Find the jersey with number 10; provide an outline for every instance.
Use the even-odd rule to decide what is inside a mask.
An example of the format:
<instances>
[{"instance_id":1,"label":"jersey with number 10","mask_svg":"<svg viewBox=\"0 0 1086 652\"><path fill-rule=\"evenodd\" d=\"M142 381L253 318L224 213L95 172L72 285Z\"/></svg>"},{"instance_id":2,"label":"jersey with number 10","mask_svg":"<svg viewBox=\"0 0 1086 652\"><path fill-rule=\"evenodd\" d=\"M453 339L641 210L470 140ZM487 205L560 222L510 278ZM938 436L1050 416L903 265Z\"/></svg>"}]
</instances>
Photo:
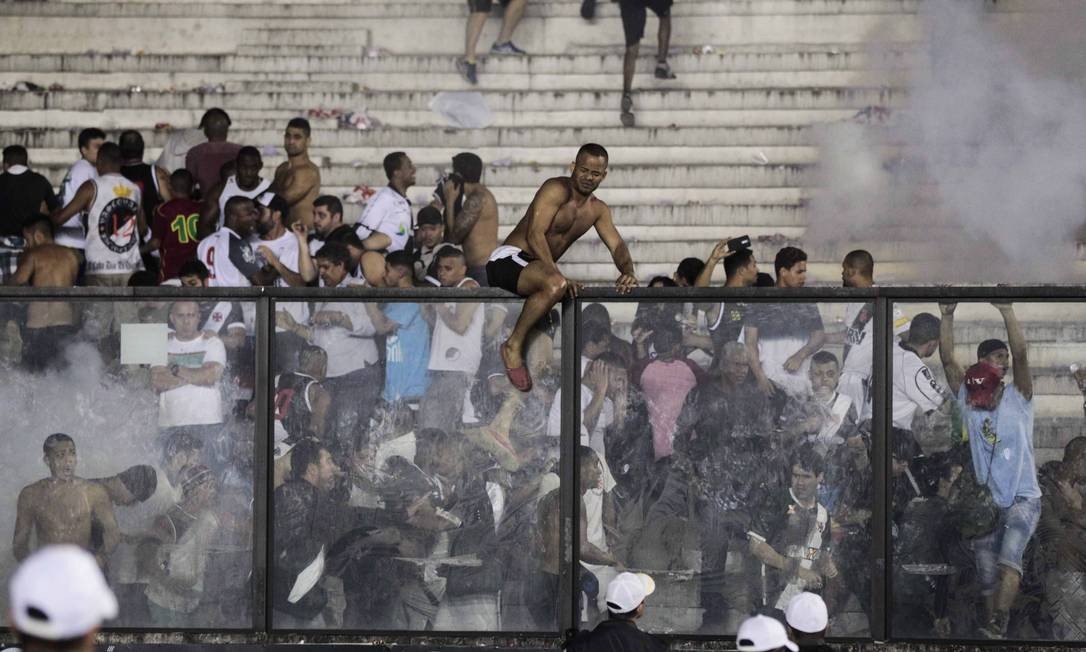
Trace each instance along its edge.
<instances>
[{"instance_id":1,"label":"jersey with number 10","mask_svg":"<svg viewBox=\"0 0 1086 652\"><path fill-rule=\"evenodd\" d=\"M201 204L193 200L180 198L171 200L159 206L155 212L152 227L152 237L158 240L161 259L161 280L176 278L183 264L195 258L198 243L197 226Z\"/></svg>"}]
</instances>

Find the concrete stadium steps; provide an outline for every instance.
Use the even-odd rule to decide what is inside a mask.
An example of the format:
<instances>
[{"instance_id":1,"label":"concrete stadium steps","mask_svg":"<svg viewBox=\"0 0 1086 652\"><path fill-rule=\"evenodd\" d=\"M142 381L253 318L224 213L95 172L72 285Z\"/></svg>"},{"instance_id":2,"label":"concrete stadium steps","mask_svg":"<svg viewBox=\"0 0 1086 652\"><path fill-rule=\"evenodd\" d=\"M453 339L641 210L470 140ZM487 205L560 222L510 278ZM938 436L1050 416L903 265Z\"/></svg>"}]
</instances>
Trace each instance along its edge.
<instances>
[{"instance_id":1,"label":"concrete stadium steps","mask_svg":"<svg viewBox=\"0 0 1086 652\"><path fill-rule=\"evenodd\" d=\"M387 3L377 0L360 0L356 2L341 0L226 0L214 4L199 2L185 5L200 15L242 17L306 18L311 16L332 17L348 17L353 12L371 12L386 8ZM718 0L713 15L750 15L857 14L914 13L920 5L919 0L809 0L797 3L792 0ZM106 12L87 11L87 6L97 4L97 0L53 0L49 6L30 10L37 15L74 15L113 16L157 14L168 4L160 0L130 0L110 6ZM462 6L460 0L430 0L426 2L403 2L401 6ZM602 3L597 7L597 20L611 16L618 16L618 6ZM556 7L579 7L579 2L568 0L557 0L546 4ZM1012 0L1009 4L1025 5L1023 0ZM696 5L705 2L693 2L687 4Z\"/></svg>"},{"instance_id":2,"label":"concrete stadium steps","mask_svg":"<svg viewBox=\"0 0 1086 652\"><path fill-rule=\"evenodd\" d=\"M579 19L579 1L531 2L516 39L532 56L483 58L480 89L494 116L491 129L453 130L428 107L436 91L468 89L452 70L451 55L459 51L465 14L462 0L408 0L394 5L377 0L309 0L178 4L152 0L117 3L53 1L45 3L0 3L0 35L11 54L0 59L0 88L24 81L61 91L0 93L0 129L31 147L31 164L57 183L72 160L79 127L140 128L153 158L169 136L155 124L192 127L206 108L224 106L234 118L232 140L265 148L266 175L281 160L282 130L288 119L313 109L364 110L383 125L372 130L337 129L334 118L314 118L313 156L322 167L325 192L343 195L357 184L384 185L380 159L392 149L408 150L420 171L411 198L425 197L453 154L468 149L481 154L498 201L503 232L518 220L542 179L563 172L577 145L592 139L610 148L612 171L600 191L635 248L641 274L668 271L686 254L706 255L718 237L750 233L763 267L780 245L803 243L809 167L818 160L816 124L849 119L869 105L896 108L906 102L902 74L923 72L930 64L917 44L919 0L709 0L676 3L671 62L680 79L661 83L648 76L652 58L651 19L635 95L638 129L617 129L622 38L617 5L603 2L593 23ZM612 278L606 250L591 235L568 253L569 266L602 280ZM909 279L909 244L875 243L881 279ZM810 246L813 277L835 281L844 244ZM1009 20L1033 5L1023 0L1000 0L991 20ZM875 30L887 46L872 51L864 43ZM490 20L480 43L481 55L498 27ZM172 38L162 39L159 24L168 24ZM349 220L361 208L349 206Z\"/></svg>"},{"instance_id":3,"label":"concrete stadium steps","mask_svg":"<svg viewBox=\"0 0 1086 652\"><path fill-rule=\"evenodd\" d=\"M256 107L294 107L299 113L310 107L368 108L372 110L428 110L434 92L416 90L406 91L294 92L287 90L276 92L209 93L194 91L163 92L159 91L123 92L116 90L62 90L39 92L8 92L0 95L0 110L53 110L99 111L119 109L158 110L205 110L216 106L231 111ZM688 109L692 106L713 107L717 109L857 109L872 105L893 106L902 95L902 91L884 87L831 86L827 87L787 89L773 87L763 88L707 90L675 90L641 89L635 95L635 106L642 110ZM568 92L550 90L484 89L480 91L491 111L540 110L548 111L603 110L613 114L620 102L621 87L594 91L572 90Z\"/></svg>"},{"instance_id":4,"label":"concrete stadium steps","mask_svg":"<svg viewBox=\"0 0 1086 652\"><path fill-rule=\"evenodd\" d=\"M806 165L754 165L730 164L726 165L671 166L661 168L653 166L615 166L610 169L606 185L597 193L606 201L624 202L629 195L618 189L630 189L656 203L711 203L727 201L749 204L754 198L763 203L774 203L784 196L789 203L797 202L801 196ZM529 202L540 185L548 177L568 175L568 168L556 166L515 165L486 168L483 179L501 202ZM387 183L383 168L360 164L373 159L358 159L356 163L329 163L325 159L321 165L322 188L352 187L361 184L379 187ZM32 167L58 185L73 161L69 150L64 150L66 156L59 160L35 160ZM417 188L434 189L440 175L437 171L449 168L435 163L418 167ZM264 176L270 178L279 160L266 158ZM750 195L736 194L750 190ZM417 189L408 193L413 198Z\"/></svg>"},{"instance_id":5,"label":"concrete stadium steps","mask_svg":"<svg viewBox=\"0 0 1086 652\"><path fill-rule=\"evenodd\" d=\"M179 73L145 72L86 73L72 72L37 72L29 76L21 72L0 73L0 88L10 88L19 81L30 81L43 87L62 86L67 92L110 90L127 92L131 86L140 86L144 92L189 92L205 86L222 86L226 94L285 92L296 94L317 93L345 94L372 91L410 91L418 86L417 78L397 72L289 73ZM841 87L870 87L885 83L886 73L882 71L854 71L682 72L682 88L692 90L713 90L724 88L735 90L775 88L796 90ZM587 64L581 72L535 73L492 73L489 68L491 59L480 64L481 88L526 91L588 91L622 88L621 72L595 74ZM444 74L434 74L428 85L433 92L475 90L454 71L451 59L446 59ZM646 63L635 78L637 88L665 89L676 86L673 81L654 79L651 64Z\"/></svg>"},{"instance_id":6,"label":"concrete stadium steps","mask_svg":"<svg viewBox=\"0 0 1086 652\"><path fill-rule=\"evenodd\" d=\"M851 119L863 105L835 109L655 109L641 106L637 110L637 128L626 131L634 136L647 129L738 127L790 127ZM68 130L74 124L84 127L96 126L108 130L136 128L146 131L159 122L179 127L197 125L205 109L197 106L192 108L178 107L157 109L153 111L112 107L101 109L70 110L62 109L0 110L0 129L52 128ZM578 128L593 129L617 127L617 96L614 106L601 109L545 110L528 105L508 110L491 110L493 122L490 128L521 128L542 127L560 129ZM366 110L367 114L381 122L383 131L424 126L451 128L445 119L428 109L388 109L374 110L363 105L336 106L331 104L306 108L344 109L348 111ZM291 118L308 114L305 108L257 109L230 107L233 123L282 129ZM315 129L336 127L335 119L310 119ZM567 141L572 152L584 140ZM208 94L207 104L214 107L216 94Z\"/></svg>"},{"instance_id":7,"label":"concrete stadium steps","mask_svg":"<svg viewBox=\"0 0 1086 652\"><path fill-rule=\"evenodd\" d=\"M651 128L629 129L619 127L599 128L528 127L522 128L462 129L428 127L360 130L354 129L322 129L313 127L312 144L313 149L370 147L390 150L431 147L436 143L452 148L552 147L555 142L601 142L612 148L620 146L704 147L753 146L778 146L783 147L814 146L816 142L810 128L804 126ZM77 148L79 128L57 129L15 129L5 137L34 150L64 149L69 157ZM251 144L281 146L285 122L268 121L265 126L230 129L231 141ZM163 147L171 134L166 130L143 132L145 145L152 150ZM145 128L143 120L138 124L125 124L107 131L108 138L117 139L122 128ZM484 161L490 171L498 169L492 161ZM626 164L615 162L611 167L612 172ZM376 169L380 161L367 162Z\"/></svg>"},{"instance_id":8,"label":"concrete stadium steps","mask_svg":"<svg viewBox=\"0 0 1086 652\"><path fill-rule=\"evenodd\" d=\"M632 145L608 147L610 163L627 170L630 166L709 165L741 165L763 167L778 165L805 165L817 161L818 149L811 146L779 147L757 147L743 146L721 147L661 147ZM486 162L503 160L515 165L523 165L567 172L576 152L576 147L510 147L479 147L472 150ZM311 154L315 160L350 165L360 160L362 165L377 166L388 152L388 147L339 148L322 153L319 147L314 147ZM436 166L443 168L449 167L452 156L463 150L456 147L410 148L408 153L418 170ZM65 163L70 165L73 160L73 151L65 149L43 149L35 152L36 165ZM263 157L266 168L271 169L285 159L280 153ZM158 155L158 151L151 149L145 155L153 157ZM760 153L768 162L763 165L757 165L761 160ZM546 178L546 172L541 172L540 181ZM608 185L606 179L601 191Z\"/></svg>"},{"instance_id":9,"label":"concrete stadium steps","mask_svg":"<svg viewBox=\"0 0 1086 652\"><path fill-rule=\"evenodd\" d=\"M244 73L238 78L253 79L260 75L282 75L285 80L296 74L320 75L377 73L442 74L450 70L450 57L433 55L403 56L381 51L375 56L338 56L324 53L325 47L355 47L322 45L300 56L286 55L249 56L242 53L178 55L89 52L75 54L9 55L0 60L0 71L34 72L137 73L141 72L217 74ZM901 69L921 64L926 60L906 44L873 53L856 44L797 44L730 46L722 51L705 54L675 49L669 57L669 63L678 75L700 72L792 72ZM588 70L614 74L621 73L623 58L622 52L602 52L587 54L538 55L526 57L486 56L485 65L489 74L568 74ZM655 53L640 57L639 63L649 64L655 60Z\"/></svg>"},{"instance_id":10,"label":"concrete stadium steps","mask_svg":"<svg viewBox=\"0 0 1086 652\"><path fill-rule=\"evenodd\" d=\"M239 8L228 5L125 3L67 4L42 3L42 16L19 5L1 5L9 14L0 24L0 40L19 42L21 52L79 52L93 49L95 43L109 43L111 49L153 51L159 53L228 53L262 38L270 45L308 45L291 36L284 42L276 40L280 29L330 30L330 35L315 42L380 47L402 54L457 54L461 49L465 10L461 3L435 4L399 3L301 6L277 15L262 6ZM887 0L814 0L805 3L788 0L766 5L794 10L788 13L754 13L747 10L761 3L678 2L674 10L673 46L678 50L706 44L797 43L862 43L873 30L886 28L888 40L907 41L919 39L919 25L914 2ZM560 54L622 40L617 8L601 2L602 17L594 24L582 20L577 2L547 3L530 3L517 35L517 44L534 54ZM147 29L146 20L169 18L171 39L162 39L157 31ZM487 44L495 40L499 21L489 21L479 42ZM855 4L858 13L846 13Z\"/></svg>"}]
</instances>

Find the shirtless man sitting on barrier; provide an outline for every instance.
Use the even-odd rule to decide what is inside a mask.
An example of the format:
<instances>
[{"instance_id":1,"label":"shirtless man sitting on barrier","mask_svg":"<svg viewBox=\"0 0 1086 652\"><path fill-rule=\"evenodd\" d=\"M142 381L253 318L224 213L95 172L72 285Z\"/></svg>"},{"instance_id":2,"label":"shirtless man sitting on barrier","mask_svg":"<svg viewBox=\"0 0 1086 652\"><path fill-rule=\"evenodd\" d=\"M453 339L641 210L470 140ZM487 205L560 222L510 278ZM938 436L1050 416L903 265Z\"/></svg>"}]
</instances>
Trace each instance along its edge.
<instances>
[{"instance_id":1,"label":"shirtless man sitting on barrier","mask_svg":"<svg viewBox=\"0 0 1086 652\"><path fill-rule=\"evenodd\" d=\"M500 351L510 381L519 391L526 392L532 388L532 381L524 362L525 339L533 325L568 293L575 296L580 285L567 279L557 267L557 261L577 239L593 227L610 252L620 275L615 285L620 292L627 292L637 284L633 263L627 246L616 229L608 205L592 195L607 175L608 153L598 144L582 145L570 167L571 176L547 179L537 192L524 217L506 239L491 255L486 267L490 286L503 288L527 298L511 335L502 345Z\"/></svg>"}]
</instances>

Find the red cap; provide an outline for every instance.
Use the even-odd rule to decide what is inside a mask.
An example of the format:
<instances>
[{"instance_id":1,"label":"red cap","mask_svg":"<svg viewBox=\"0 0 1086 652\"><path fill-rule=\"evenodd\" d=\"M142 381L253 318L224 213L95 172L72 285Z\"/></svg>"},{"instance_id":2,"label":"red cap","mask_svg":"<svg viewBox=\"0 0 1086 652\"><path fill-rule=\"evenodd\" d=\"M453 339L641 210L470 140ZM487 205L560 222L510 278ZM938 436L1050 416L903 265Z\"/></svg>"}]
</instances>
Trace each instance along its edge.
<instances>
[{"instance_id":1,"label":"red cap","mask_svg":"<svg viewBox=\"0 0 1086 652\"><path fill-rule=\"evenodd\" d=\"M976 363L966 371L964 381L967 393L967 400L970 405L976 407L987 407L991 405L993 397L997 389L1001 385L1004 374L1004 369L982 361Z\"/></svg>"}]
</instances>

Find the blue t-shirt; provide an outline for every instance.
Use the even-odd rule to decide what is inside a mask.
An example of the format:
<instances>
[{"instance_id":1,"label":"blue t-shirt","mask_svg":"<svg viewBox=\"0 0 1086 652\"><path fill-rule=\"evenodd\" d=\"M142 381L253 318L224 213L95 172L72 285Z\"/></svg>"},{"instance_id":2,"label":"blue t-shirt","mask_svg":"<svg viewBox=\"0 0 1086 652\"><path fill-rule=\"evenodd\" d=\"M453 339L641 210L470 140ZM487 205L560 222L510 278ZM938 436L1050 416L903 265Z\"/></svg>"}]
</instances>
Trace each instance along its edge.
<instances>
[{"instance_id":1,"label":"blue t-shirt","mask_svg":"<svg viewBox=\"0 0 1086 652\"><path fill-rule=\"evenodd\" d=\"M969 436L972 459L978 483L987 483L996 504L1003 508L1011 507L1016 497L1039 498L1041 493L1037 477L1033 443L1033 431L1034 415L1032 402L1027 400L1013 384L1008 385L998 406L994 411L975 409L967 404L966 389L963 383L958 392L958 400Z\"/></svg>"},{"instance_id":2,"label":"blue t-shirt","mask_svg":"<svg viewBox=\"0 0 1086 652\"><path fill-rule=\"evenodd\" d=\"M430 343L431 339L429 326L423 317L418 304L405 302L393 302L386 305L384 312L388 319L400 325L398 329L386 337L386 380L383 395L384 400L390 402L402 399L417 398L424 394L428 386L427 370L430 353Z\"/></svg>"}]
</instances>

